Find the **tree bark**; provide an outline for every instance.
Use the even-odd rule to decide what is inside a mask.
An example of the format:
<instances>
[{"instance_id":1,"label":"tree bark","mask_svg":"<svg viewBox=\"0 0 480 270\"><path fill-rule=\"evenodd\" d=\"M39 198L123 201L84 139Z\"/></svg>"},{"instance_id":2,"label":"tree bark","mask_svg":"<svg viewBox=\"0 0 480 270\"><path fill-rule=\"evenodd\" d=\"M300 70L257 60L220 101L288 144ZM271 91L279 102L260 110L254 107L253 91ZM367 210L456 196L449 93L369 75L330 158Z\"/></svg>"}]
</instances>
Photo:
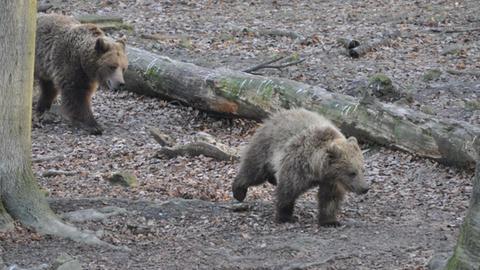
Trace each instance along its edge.
<instances>
[{"instance_id":1,"label":"tree bark","mask_svg":"<svg viewBox=\"0 0 480 270\"><path fill-rule=\"evenodd\" d=\"M0 183L0 192L1 204L5 207L0 207L0 215L7 216L6 214L41 233L55 235L93 244L106 244L91 234L78 231L75 227L65 224L53 213L35 181L31 166L31 115L33 80L36 19L36 1L22 0L15 1L5 0L0 0L0 53L0 62L3 66L0 70Z\"/></svg>"},{"instance_id":2,"label":"tree bark","mask_svg":"<svg viewBox=\"0 0 480 270\"><path fill-rule=\"evenodd\" d=\"M360 139L402 150L419 156L433 159L445 164L473 168L475 163L475 152L472 145L480 140L480 128L460 121L438 119L426 114L391 104L381 103L372 98L356 99L352 97L329 92L319 86L312 86L287 79L263 77L226 69L210 69L176 61L137 48L129 48L128 53L130 65L126 75L126 90L178 101L201 110L234 116L260 120L266 117L272 112L285 108L300 107L319 112L332 120L348 135L353 135Z\"/></svg>"},{"instance_id":3,"label":"tree bark","mask_svg":"<svg viewBox=\"0 0 480 270\"><path fill-rule=\"evenodd\" d=\"M473 183L473 190L468 211L463 223L457 245L452 256L449 260L444 270L476 270L480 269L480 158L479 156L476 167L476 174ZM480 152L480 145L477 145L477 151Z\"/></svg>"}]
</instances>

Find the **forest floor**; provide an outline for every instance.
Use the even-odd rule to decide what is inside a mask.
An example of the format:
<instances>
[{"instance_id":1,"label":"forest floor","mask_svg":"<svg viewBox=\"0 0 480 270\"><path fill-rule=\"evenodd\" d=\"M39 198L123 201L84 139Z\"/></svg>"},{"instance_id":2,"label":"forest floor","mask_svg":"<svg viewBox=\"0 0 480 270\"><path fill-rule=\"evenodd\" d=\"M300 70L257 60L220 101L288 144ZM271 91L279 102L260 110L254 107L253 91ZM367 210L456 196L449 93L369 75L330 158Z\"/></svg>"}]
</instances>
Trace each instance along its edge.
<instances>
[{"instance_id":1,"label":"forest floor","mask_svg":"<svg viewBox=\"0 0 480 270\"><path fill-rule=\"evenodd\" d=\"M63 121L40 125L34 118L32 140L33 169L40 184L48 193L53 209L59 214L75 210L113 206L126 209L124 213L99 221L73 222L80 228L94 231L109 243L130 248L129 252L85 245L54 237L39 235L17 224L13 232L0 234L0 257L6 264L28 268L51 262L63 252L73 255L86 269L400 269L426 269L425 265L434 253L452 250L469 203L473 172L454 169L398 151L366 144L366 178L372 189L364 196L348 195L339 218L343 226L336 228L320 228L315 224L316 206L313 192L309 192L298 201L295 211L300 220L292 224L276 224L273 220L272 196L274 189L268 184L250 189L246 202L249 207L238 212L234 206L230 188L239 163L219 161L204 157L157 158L156 153L161 148L149 134L149 127L155 127L171 135L180 143L190 142L196 131L207 132L231 147L244 147L259 123L240 119L221 119L196 110L155 99L124 92L113 92L100 88L93 100L94 113L106 130L102 136L93 136L72 128ZM241 1L185 0L181 1L147 0L51 1L55 6L50 12L72 15L91 14L121 15L134 29L108 32L113 36L127 35L129 46L140 47L176 59L212 68L221 67L242 70L281 55L293 55L307 59L300 64L279 70L261 70L263 75L283 77L323 86L331 91L345 93L354 85L378 73L389 75L396 87L414 97L407 105L437 117L450 117L476 125L480 124L480 53L478 1L419 0L415 1L301 1L295 0ZM336 39L349 36L366 43L396 29L402 34L389 44L356 59L344 55ZM137 187L112 186L106 180L111 174L120 171L133 172L140 182ZM67 171L61 175L47 176L49 170Z\"/></svg>"}]
</instances>

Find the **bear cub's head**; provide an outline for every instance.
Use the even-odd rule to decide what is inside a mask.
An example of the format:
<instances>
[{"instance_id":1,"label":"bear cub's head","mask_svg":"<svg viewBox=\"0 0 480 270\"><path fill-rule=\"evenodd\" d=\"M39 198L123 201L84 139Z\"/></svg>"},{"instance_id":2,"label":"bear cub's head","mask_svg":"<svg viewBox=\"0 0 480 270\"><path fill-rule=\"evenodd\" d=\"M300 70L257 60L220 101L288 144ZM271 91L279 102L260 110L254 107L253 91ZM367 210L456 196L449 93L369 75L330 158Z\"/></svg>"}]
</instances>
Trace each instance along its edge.
<instances>
[{"instance_id":1,"label":"bear cub's head","mask_svg":"<svg viewBox=\"0 0 480 270\"><path fill-rule=\"evenodd\" d=\"M355 137L349 137L348 139L340 138L334 139L327 147L327 151L328 167L326 175L329 179L338 183L348 191L358 194L365 194L370 189L364 178L364 161L362 152Z\"/></svg>"},{"instance_id":2,"label":"bear cub's head","mask_svg":"<svg viewBox=\"0 0 480 270\"><path fill-rule=\"evenodd\" d=\"M115 90L124 85L125 83L124 78L124 74L128 66L128 61L125 49L125 38L122 38L116 41L106 37L99 37L96 41L95 47L98 57L96 64L97 64L97 77L100 82L105 85L111 90Z\"/></svg>"}]
</instances>

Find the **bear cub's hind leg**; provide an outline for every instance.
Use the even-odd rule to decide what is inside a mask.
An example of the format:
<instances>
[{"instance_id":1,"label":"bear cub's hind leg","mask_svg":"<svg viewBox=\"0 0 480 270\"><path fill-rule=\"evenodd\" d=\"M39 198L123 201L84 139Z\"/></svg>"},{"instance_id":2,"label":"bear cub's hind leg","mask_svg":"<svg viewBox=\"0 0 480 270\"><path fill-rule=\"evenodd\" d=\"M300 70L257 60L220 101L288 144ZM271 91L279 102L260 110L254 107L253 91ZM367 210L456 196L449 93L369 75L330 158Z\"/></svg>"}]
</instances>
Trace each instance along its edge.
<instances>
[{"instance_id":1,"label":"bear cub's hind leg","mask_svg":"<svg viewBox=\"0 0 480 270\"><path fill-rule=\"evenodd\" d=\"M259 169L257 164L252 164L252 159L250 160L244 160L242 164L238 174L234 181L232 186L232 190L234 198L241 202L245 199L249 186L255 186L263 184L267 181L272 184L276 186L276 180L274 175L265 166Z\"/></svg>"}]
</instances>

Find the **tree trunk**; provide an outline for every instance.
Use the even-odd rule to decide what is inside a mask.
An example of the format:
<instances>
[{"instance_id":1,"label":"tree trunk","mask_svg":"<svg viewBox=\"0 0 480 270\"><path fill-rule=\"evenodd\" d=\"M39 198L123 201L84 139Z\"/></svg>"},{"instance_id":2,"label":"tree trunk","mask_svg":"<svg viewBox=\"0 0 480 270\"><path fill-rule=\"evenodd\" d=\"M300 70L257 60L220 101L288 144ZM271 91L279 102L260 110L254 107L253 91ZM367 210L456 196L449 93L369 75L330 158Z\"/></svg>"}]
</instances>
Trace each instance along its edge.
<instances>
[{"instance_id":1,"label":"tree trunk","mask_svg":"<svg viewBox=\"0 0 480 270\"><path fill-rule=\"evenodd\" d=\"M480 156L476 166L476 173L473 184L473 190L469 208L463 224L461 228L460 235L454 253L447 263L446 270L480 270ZM480 145L477 145L477 151L480 152Z\"/></svg>"},{"instance_id":2,"label":"tree trunk","mask_svg":"<svg viewBox=\"0 0 480 270\"><path fill-rule=\"evenodd\" d=\"M167 99L180 101L198 109L222 114L261 120L270 113L284 108L301 107L321 113L335 122L346 134L355 136L364 140L406 151L420 156L434 159L445 164L461 167L474 167L476 154L471 145L480 140L480 128L464 122L449 120L441 120L423 113L390 104L381 103L376 100L367 98L360 101L352 97L329 92L320 87L308 85L287 79L263 77L226 69L210 69L176 61L135 48L129 48L128 53L130 64L126 76L126 90L143 94L157 96Z\"/></svg>"},{"instance_id":3,"label":"tree trunk","mask_svg":"<svg viewBox=\"0 0 480 270\"><path fill-rule=\"evenodd\" d=\"M50 209L45 197L40 191L33 174L31 167L31 115L33 80L35 39L36 19L36 1L20 0L16 1L0 0L0 62L3 66L0 70L0 183L0 191L1 205L5 206L0 208L0 218L8 219L7 213L27 226L31 227L42 233L56 235L94 244L105 244L92 235L80 232L75 228L62 222Z\"/></svg>"}]
</instances>

